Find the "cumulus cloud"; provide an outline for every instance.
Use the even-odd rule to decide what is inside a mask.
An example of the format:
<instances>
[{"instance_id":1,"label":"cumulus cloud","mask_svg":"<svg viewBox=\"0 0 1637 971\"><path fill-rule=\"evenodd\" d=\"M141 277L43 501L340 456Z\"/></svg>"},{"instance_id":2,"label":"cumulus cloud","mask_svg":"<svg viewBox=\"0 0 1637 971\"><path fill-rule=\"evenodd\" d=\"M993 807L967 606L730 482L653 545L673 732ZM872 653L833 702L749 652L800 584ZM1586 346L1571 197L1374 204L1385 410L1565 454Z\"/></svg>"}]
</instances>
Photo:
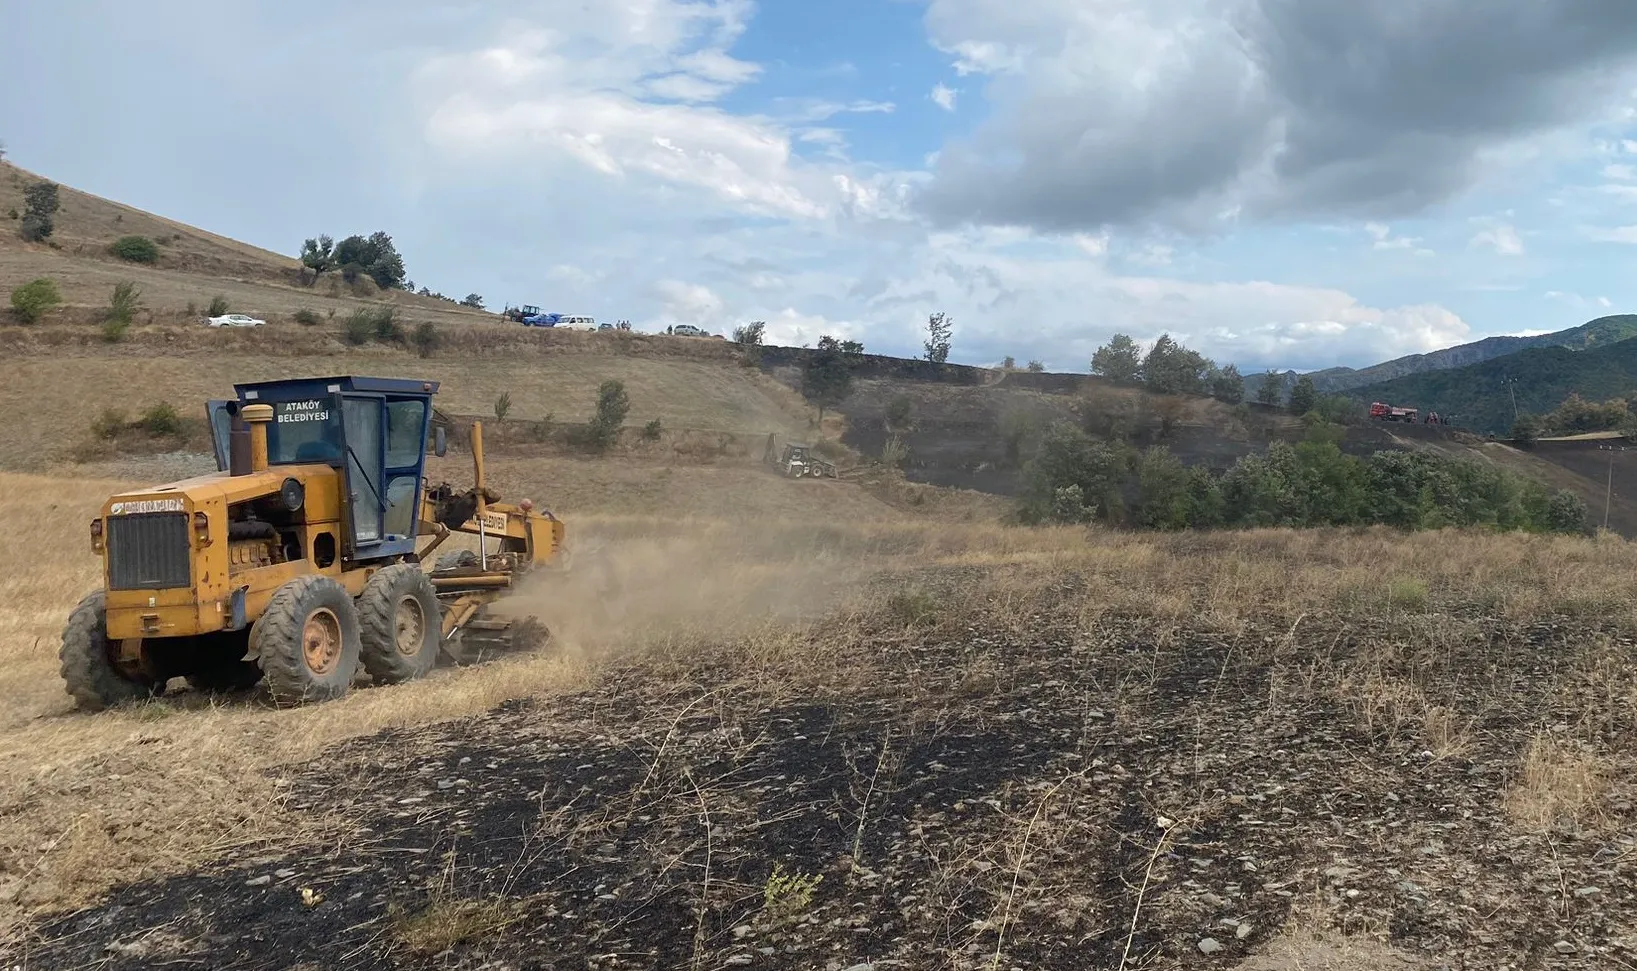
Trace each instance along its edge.
<instances>
[{"instance_id":1,"label":"cumulus cloud","mask_svg":"<svg viewBox=\"0 0 1637 971\"><path fill-rule=\"evenodd\" d=\"M835 170L803 161L792 148L798 142L819 146L840 160L845 139L836 130L796 130L795 122L818 122L841 113L892 111L890 102L791 99L782 118L730 113L710 103L756 77L761 67L733 57L726 48L742 32L750 4L733 0L683 3L676 0L643 0L630 4L564 5L565 20L525 20L486 46L432 58L420 71L418 87L426 110L425 132L451 159L503 153L523 156L547 172L570 160L612 179L642 178L704 190L749 214L820 220L840 211L857 212L863 178L838 185Z\"/></svg>"},{"instance_id":2,"label":"cumulus cloud","mask_svg":"<svg viewBox=\"0 0 1637 971\"><path fill-rule=\"evenodd\" d=\"M1500 255L1507 256L1520 256L1526 251L1520 234L1514 226L1504 223L1495 223L1479 230L1471 237L1470 246L1489 249Z\"/></svg>"},{"instance_id":3,"label":"cumulus cloud","mask_svg":"<svg viewBox=\"0 0 1637 971\"><path fill-rule=\"evenodd\" d=\"M934 86L929 96L932 101L945 111L954 111L956 105L957 95L956 90L949 87L940 82Z\"/></svg>"},{"instance_id":4,"label":"cumulus cloud","mask_svg":"<svg viewBox=\"0 0 1637 971\"><path fill-rule=\"evenodd\" d=\"M1289 220L1339 215L1379 219L1416 213L1475 184L1492 154L1524 138L1590 117L1627 92L1637 64L1637 17L1616 0L1448 0L1433 4L1360 3L1346 0L931 0L925 19L931 37L961 73L984 76L993 113L974 133L945 146L919 206L940 223L1018 224L1054 232L1162 222L1202 233L1220 228L1219 212L1232 211L1240 218Z\"/></svg>"}]
</instances>

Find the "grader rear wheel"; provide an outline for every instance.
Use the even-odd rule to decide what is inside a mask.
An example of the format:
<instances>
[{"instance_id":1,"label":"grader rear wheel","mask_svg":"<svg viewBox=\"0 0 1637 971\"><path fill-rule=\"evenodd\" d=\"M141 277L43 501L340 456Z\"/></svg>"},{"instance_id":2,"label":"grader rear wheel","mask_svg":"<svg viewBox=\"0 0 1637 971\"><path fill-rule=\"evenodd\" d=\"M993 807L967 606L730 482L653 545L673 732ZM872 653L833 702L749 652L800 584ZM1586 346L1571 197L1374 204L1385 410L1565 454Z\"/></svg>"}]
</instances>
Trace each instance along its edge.
<instances>
[{"instance_id":1,"label":"grader rear wheel","mask_svg":"<svg viewBox=\"0 0 1637 971\"><path fill-rule=\"evenodd\" d=\"M362 658L365 668L377 683L398 683L421 678L435 666L441 641L441 617L435 589L427 574L414 564L398 564L379 571L369 581L357 602L360 625Z\"/></svg>"},{"instance_id":2,"label":"grader rear wheel","mask_svg":"<svg viewBox=\"0 0 1637 971\"><path fill-rule=\"evenodd\" d=\"M253 627L251 650L259 659L274 701L282 706L335 699L345 694L359 665L360 631L358 612L351 598L340 584L326 576L303 576L290 581L276 591L266 611Z\"/></svg>"}]
</instances>

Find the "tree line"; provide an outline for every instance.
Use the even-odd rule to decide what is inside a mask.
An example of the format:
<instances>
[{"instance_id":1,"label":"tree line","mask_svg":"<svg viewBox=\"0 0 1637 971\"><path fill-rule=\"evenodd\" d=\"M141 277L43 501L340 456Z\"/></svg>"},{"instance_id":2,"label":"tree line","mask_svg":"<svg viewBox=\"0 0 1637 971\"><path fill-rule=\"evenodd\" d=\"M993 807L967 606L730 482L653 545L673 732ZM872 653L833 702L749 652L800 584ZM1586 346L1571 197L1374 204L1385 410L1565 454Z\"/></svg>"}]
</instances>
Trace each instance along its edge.
<instances>
[{"instance_id":1,"label":"tree line","mask_svg":"<svg viewBox=\"0 0 1637 971\"><path fill-rule=\"evenodd\" d=\"M1586 533L1587 509L1582 499L1565 489L1550 494L1543 486L1480 462L1417 452L1380 450L1364 458L1346 454L1338 447L1345 429L1316 419L1301 443L1274 442L1264 454L1245 455L1223 472L1184 464L1162 444L1139 450L1122 441L1098 440L1070 423L1051 427L1024 473L1024 491L1018 514L1024 522L1099 523L1161 530L1385 525L1412 530L1456 526L1539 532Z\"/></svg>"}]
</instances>

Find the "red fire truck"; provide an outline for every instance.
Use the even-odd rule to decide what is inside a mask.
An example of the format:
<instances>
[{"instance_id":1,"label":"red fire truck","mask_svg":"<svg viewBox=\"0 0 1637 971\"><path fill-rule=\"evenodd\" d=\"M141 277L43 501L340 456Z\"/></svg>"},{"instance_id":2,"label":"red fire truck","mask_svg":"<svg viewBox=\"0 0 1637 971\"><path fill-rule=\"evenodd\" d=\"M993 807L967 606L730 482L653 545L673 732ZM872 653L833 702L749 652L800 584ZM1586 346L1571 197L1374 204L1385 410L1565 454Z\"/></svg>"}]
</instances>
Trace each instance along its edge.
<instances>
[{"instance_id":1,"label":"red fire truck","mask_svg":"<svg viewBox=\"0 0 1637 971\"><path fill-rule=\"evenodd\" d=\"M1392 406L1381 402L1373 402L1370 406L1369 412L1370 418L1374 420L1416 422L1418 415L1418 409Z\"/></svg>"}]
</instances>

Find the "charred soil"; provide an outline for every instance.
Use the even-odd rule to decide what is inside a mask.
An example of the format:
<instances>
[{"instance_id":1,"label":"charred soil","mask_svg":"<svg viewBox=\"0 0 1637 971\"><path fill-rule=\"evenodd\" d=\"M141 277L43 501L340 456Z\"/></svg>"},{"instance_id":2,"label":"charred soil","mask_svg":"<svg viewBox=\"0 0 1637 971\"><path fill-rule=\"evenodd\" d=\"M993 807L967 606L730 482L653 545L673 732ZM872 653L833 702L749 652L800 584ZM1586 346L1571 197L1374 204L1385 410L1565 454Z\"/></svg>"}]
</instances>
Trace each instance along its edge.
<instances>
[{"instance_id":1,"label":"charred soil","mask_svg":"<svg viewBox=\"0 0 1637 971\"><path fill-rule=\"evenodd\" d=\"M514 704L465 721L362 738L281 777L292 808L350 819L357 835L333 845L286 847L178 877L122 887L99 906L34 926L26 967L377 968L1062 968L1282 966L1259 956L1297 933L1324 933L1391 948L1426 968L1595 968L1637 962L1632 706L1604 697L1633 654L1628 633L1583 619L1507 624L1474 611L1429 629L1427 618L1320 615L1224 630L1106 614L1092 627L1071 622L1081 579L1061 577L1027 615L992 623L1015 605L984 601L978 570L919 588L945 609L926 617L897 607L843 633L815 628L798 661L745 645L690 645L613 665L592 691ZM1525 755L1544 746L1586 769L1584 799L1558 804Z\"/></svg>"}]
</instances>

